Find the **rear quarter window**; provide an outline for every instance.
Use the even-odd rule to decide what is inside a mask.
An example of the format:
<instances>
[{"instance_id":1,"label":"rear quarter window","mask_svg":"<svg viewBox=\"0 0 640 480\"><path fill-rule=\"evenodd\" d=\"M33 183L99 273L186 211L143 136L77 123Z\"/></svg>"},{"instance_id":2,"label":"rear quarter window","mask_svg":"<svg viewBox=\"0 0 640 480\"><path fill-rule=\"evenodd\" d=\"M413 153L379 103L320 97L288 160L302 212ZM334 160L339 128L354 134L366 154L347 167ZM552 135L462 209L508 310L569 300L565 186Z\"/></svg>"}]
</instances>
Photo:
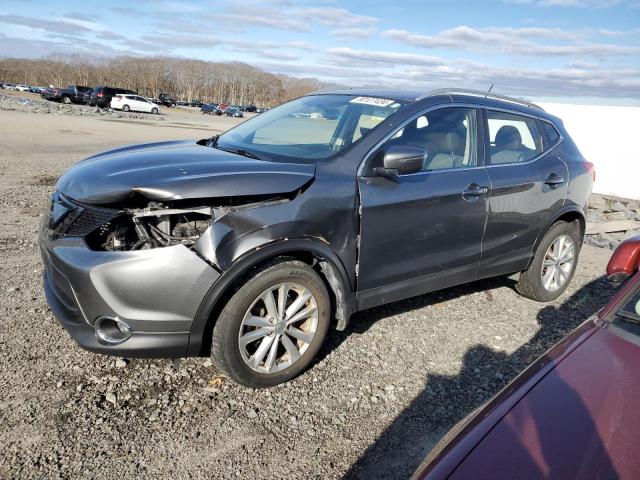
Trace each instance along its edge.
<instances>
[{"instance_id":1,"label":"rear quarter window","mask_svg":"<svg viewBox=\"0 0 640 480\"><path fill-rule=\"evenodd\" d=\"M550 123L545 121L541 121L541 127L543 135L544 147L545 151L546 150L553 147L559 142L561 138L559 133L557 129Z\"/></svg>"}]
</instances>

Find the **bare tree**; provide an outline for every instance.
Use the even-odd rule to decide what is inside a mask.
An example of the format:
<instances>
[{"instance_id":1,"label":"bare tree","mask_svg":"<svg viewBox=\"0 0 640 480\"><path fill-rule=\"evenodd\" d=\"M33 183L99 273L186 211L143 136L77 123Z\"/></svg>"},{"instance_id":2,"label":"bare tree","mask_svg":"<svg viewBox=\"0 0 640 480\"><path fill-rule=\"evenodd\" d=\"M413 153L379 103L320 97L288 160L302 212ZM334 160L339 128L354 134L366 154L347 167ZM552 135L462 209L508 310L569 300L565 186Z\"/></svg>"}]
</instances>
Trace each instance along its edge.
<instances>
[{"instance_id":1,"label":"bare tree","mask_svg":"<svg viewBox=\"0 0 640 480\"><path fill-rule=\"evenodd\" d=\"M130 89L140 94L157 98L162 93L169 93L188 102L195 100L237 104L252 104L260 106L273 106L321 88L323 84L315 78L297 78L272 74L241 62L219 63L196 60L155 57L142 58L122 57L94 60L77 56L70 57L52 56L38 60L7 58L0 59L0 81L38 85L64 86L74 84L91 86L106 85Z\"/></svg>"}]
</instances>

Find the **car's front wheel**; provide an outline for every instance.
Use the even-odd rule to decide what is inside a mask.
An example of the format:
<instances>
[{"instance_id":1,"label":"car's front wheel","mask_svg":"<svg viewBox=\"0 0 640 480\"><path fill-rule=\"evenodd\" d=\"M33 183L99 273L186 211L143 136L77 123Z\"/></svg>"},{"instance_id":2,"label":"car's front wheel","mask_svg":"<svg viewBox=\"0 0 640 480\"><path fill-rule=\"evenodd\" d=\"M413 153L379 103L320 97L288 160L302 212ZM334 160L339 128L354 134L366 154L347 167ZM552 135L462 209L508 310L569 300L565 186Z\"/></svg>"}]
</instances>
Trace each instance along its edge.
<instances>
[{"instance_id":1,"label":"car's front wheel","mask_svg":"<svg viewBox=\"0 0 640 480\"><path fill-rule=\"evenodd\" d=\"M560 296L567 288L574 274L582 242L576 224L561 221L554 224L543 237L537 249L533 259L528 269L521 273L516 289L521 295L534 300L544 302L553 300Z\"/></svg>"},{"instance_id":2,"label":"car's front wheel","mask_svg":"<svg viewBox=\"0 0 640 480\"><path fill-rule=\"evenodd\" d=\"M263 388L286 382L304 371L319 351L327 332L330 320L330 298L324 282L312 268L300 261L288 260L271 264L258 271L239 288L229 300L219 316L213 329L212 348L212 358L232 380L252 388Z\"/></svg>"},{"instance_id":3,"label":"car's front wheel","mask_svg":"<svg viewBox=\"0 0 640 480\"><path fill-rule=\"evenodd\" d=\"M158 108L154 108L156 107L152 108L151 113L155 115L157 115L159 112Z\"/></svg>"}]
</instances>

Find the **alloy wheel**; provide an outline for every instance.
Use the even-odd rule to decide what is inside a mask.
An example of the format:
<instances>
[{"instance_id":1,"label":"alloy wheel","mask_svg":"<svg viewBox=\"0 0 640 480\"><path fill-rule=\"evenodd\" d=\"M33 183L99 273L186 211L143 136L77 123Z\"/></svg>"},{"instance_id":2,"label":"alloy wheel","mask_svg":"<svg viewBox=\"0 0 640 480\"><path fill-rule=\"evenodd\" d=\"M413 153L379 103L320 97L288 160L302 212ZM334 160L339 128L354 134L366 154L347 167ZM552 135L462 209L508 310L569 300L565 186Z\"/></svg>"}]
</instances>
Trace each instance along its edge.
<instances>
[{"instance_id":1,"label":"alloy wheel","mask_svg":"<svg viewBox=\"0 0 640 480\"><path fill-rule=\"evenodd\" d=\"M541 274L543 287L550 292L556 291L564 286L567 282L572 272L576 251L574 242L569 235L561 235L554 240L548 248L543 260Z\"/></svg>"},{"instance_id":2,"label":"alloy wheel","mask_svg":"<svg viewBox=\"0 0 640 480\"><path fill-rule=\"evenodd\" d=\"M281 283L268 288L253 301L243 318L238 337L238 344L244 362L253 370L260 373L272 373L282 371L297 362L307 350L315 337L318 326L318 305L316 299L309 289L295 283Z\"/></svg>"}]
</instances>

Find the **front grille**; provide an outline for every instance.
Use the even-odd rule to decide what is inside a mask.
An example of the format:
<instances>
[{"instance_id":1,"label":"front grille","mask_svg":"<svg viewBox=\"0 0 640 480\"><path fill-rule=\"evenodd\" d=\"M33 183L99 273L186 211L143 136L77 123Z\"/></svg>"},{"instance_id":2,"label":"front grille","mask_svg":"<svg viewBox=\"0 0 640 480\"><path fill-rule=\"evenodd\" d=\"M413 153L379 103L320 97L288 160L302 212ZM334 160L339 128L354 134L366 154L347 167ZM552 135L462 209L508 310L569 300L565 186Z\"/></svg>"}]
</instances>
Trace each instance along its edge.
<instances>
[{"instance_id":1,"label":"front grille","mask_svg":"<svg viewBox=\"0 0 640 480\"><path fill-rule=\"evenodd\" d=\"M52 206L49 213L50 217L49 227L54 236L84 236L90 233L96 229L108 223L119 215L122 211L114 209L97 207L76 202L56 192L52 197ZM58 219L53 218L54 212L58 212Z\"/></svg>"},{"instance_id":2,"label":"front grille","mask_svg":"<svg viewBox=\"0 0 640 480\"><path fill-rule=\"evenodd\" d=\"M90 206L82 206L80 212L71 223L67 229L63 234L70 236L84 236L90 233L97 228L111 221L120 213L118 210L101 208Z\"/></svg>"}]
</instances>

